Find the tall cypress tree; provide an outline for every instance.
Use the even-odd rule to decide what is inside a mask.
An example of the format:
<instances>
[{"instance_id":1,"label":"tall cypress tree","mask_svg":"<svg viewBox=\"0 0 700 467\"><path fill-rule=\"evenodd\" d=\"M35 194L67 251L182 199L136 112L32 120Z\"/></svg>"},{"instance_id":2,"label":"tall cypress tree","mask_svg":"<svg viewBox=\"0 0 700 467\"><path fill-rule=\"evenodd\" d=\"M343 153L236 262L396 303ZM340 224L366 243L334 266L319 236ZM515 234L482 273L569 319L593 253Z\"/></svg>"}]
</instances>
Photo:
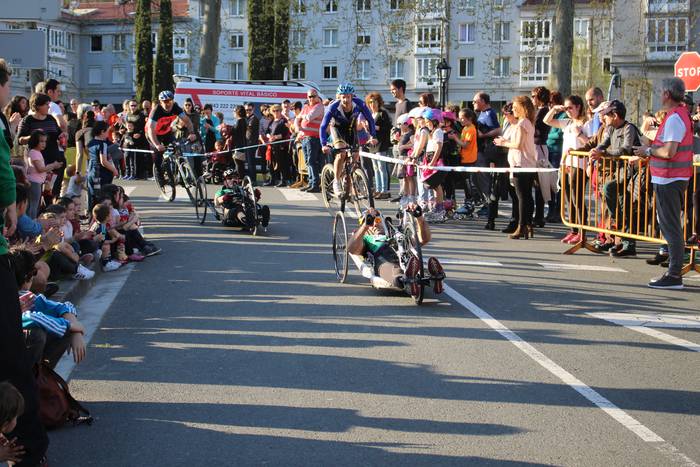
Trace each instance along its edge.
<instances>
[{"instance_id":1,"label":"tall cypress tree","mask_svg":"<svg viewBox=\"0 0 700 467\"><path fill-rule=\"evenodd\" d=\"M137 0L134 31L134 40L136 56L136 97L139 102L152 99L153 61L151 35L151 0Z\"/></svg>"},{"instance_id":2,"label":"tall cypress tree","mask_svg":"<svg viewBox=\"0 0 700 467\"><path fill-rule=\"evenodd\" d=\"M288 66L288 56L289 29L290 17L290 4L289 0L276 0L274 7L274 21L273 58L273 79L283 79L284 68Z\"/></svg>"},{"instance_id":3,"label":"tall cypress tree","mask_svg":"<svg viewBox=\"0 0 700 467\"><path fill-rule=\"evenodd\" d=\"M162 90L173 90L174 86L173 79L174 70L173 53L173 24L171 0L160 0L160 21L158 37L159 38L154 69L153 90L154 99Z\"/></svg>"},{"instance_id":4,"label":"tall cypress tree","mask_svg":"<svg viewBox=\"0 0 700 467\"><path fill-rule=\"evenodd\" d=\"M274 11L276 0L248 0L247 4L248 18L249 55L248 62L248 71L249 79L256 80L265 80L273 78L274 49L274 22L275 16Z\"/></svg>"}]
</instances>

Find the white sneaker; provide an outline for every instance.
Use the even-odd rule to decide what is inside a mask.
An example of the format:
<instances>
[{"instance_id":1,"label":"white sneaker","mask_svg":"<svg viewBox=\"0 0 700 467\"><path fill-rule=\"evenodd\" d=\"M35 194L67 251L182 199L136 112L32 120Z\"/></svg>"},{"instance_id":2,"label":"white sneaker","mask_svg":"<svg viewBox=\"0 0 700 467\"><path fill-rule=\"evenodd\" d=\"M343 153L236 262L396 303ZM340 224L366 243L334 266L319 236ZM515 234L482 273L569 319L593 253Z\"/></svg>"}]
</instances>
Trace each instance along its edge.
<instances>
[{"instance_id":1,"label":"white sneaker","mask_svg":"<svg viewBox=\"0 0 700 467\"><path fill-rule=\"evenodd\" d=\"M111 260L103 266L103 271L108 272L114 271L120 268L123 265L119 262L114 260Z\"/></svg>"},{"instance_id":2,"label":"white sneaker","mask_svg":"<svg viewBox=\"0 0 700 467\"><path fill-rule=\"evenodd\" d=\"M340 182L338 180L334 180L333 183L333 190L335 195L339 197L341 194L342 189L341 186Z\"/></svg>"},{"instance_id":3,"label":"white sneaker","mask_svg":"<svg viewBox=\"0 0 700 467\"><path fill-rule=\"evenodd\" d=\"M94 255L95 257L95 261L100 261L102 254L101 248L100 250L99 248L95 251Z\"/></svg>"},{"instance_id":4,"label":"white sneaker","mask_svg":"<svg viewBox=\"0 0 700 467\"><path fill-rule=\"evenodd\" d=\"M89 269L81 264L79 264L78 267L77 272L73 275L74 279L79 280L88 280L94 277L95 273L95 272Z\"/></svg>"}]
</instances>

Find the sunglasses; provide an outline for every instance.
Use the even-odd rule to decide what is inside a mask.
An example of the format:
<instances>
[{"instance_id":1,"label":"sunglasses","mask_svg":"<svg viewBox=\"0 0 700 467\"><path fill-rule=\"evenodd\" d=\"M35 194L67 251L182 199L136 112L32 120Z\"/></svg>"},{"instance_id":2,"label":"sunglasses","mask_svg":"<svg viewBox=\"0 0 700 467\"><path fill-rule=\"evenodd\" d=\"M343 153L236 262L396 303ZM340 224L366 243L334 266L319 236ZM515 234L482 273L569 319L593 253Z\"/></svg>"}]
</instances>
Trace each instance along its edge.
<instances>
[{"instance_id":1,"label":"sunglasses","mask_svg":"<svg viewBox=\"0 0 700 467\"><path fill-rule=\"evenodd\" d=\"M317 95L308 95L307 98L316 98L319 96Z\"/></svg>"}]
</instances>

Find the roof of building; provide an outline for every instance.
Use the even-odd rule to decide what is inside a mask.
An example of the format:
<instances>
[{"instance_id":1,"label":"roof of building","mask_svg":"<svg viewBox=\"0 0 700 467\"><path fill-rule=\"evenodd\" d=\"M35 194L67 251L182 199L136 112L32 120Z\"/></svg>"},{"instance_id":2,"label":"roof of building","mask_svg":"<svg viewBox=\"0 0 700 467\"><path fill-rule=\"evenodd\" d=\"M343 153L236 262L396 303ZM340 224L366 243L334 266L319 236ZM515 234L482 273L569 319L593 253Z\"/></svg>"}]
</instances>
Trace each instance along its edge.
<instances>
[{"instance_id":1,"label":"roof of building","mask_svg":"<svg viewBox=\"0 0 700 467\"><path fill-rule=\"evenodd\" d=\"M76 19L88 19L92 21L119 20L124 20L133 18L135 13L135 2L130 2L120 5L113 1L88 1L72 2L69 8L63 9L64 16ZM173 18L188 18L189 0L172 0ZM158 15L158 5L156 4L153 9L153 15Z\"/></svg>"}]
</instances>

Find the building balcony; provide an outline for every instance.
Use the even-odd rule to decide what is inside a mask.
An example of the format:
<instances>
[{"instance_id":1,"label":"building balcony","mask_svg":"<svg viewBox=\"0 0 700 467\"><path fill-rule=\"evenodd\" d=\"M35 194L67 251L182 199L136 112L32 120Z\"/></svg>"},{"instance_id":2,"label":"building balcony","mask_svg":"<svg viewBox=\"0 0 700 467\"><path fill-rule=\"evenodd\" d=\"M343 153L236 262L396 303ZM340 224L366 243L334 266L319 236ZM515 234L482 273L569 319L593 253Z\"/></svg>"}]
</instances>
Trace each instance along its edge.
<instances>
[{"instance_id":1,"label":"building balcony","mask_svg":"<svg viewBox=\"0 0 700 467\"><path fill-rule=\"evenodd\" d=\"M648 0L647 9L648 14L682 13L690 11L690 4L689 0Z\"/></svg>"}]
</instances>

